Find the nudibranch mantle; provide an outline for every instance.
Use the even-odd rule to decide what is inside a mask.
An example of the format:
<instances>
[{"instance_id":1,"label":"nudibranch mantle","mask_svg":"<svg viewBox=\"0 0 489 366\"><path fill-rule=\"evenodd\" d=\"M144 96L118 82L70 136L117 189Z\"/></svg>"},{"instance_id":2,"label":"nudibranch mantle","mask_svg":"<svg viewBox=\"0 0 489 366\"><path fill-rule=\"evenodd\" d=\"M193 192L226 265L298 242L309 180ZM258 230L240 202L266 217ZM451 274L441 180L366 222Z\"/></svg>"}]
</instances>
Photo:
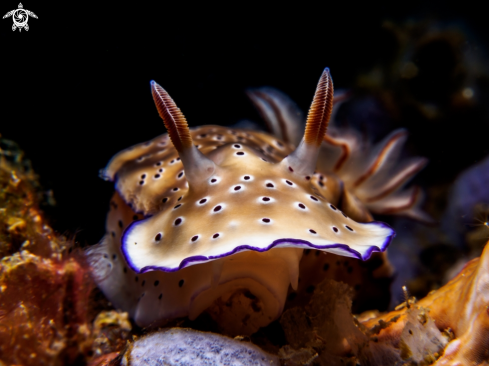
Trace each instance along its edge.
<instances>
[{"instance_id":1,"label":"nudibranch mantle","mask_svg":"<svg viewBox=\"0 0 489 366\"><path fill-rule=\"evenodd\" d=\"M169 319L181 316L194 318L206 309L231 332L251 333L279 316L283 308L289 284L297 289L300 261L303 249L315 249L364 260L374 252L384 251L396 234L389 226L380 222L357 223L334 206L342 190L342 182L332 174L316 172L318 154L332 110L333 86L327 68L319 82L309 114L304 135L297 148L265 133L214 126L205 126L190 130L183 115L163 88L152 81L153 98L169 133L120 152L109 163L103 174L109 180L115 181L116 189L107 221L107 234L99 245L90 251L91 261L98 284L114 304L128 311L140 326L161 325ZM217 304L220 300L237 305L223 311ZM236 326L228 319L242 318L242 324ZM246 309L245 301L253 303L251 311ZM125 261L117 260L121 253Z\"/></svg>"},{"instance_id":2,"label":"nudibranch mantle","mask_svg":"<svg viewBox=\"0 0 489 366\"><path fill-rule=\"evenodd\" d=\"M182 139L176 128L172 141L178 147L180 143L173 140L190 139L190 145L186 148L180 147L180 153L196 150L201 154L190 157L185 165L170 144L166 135L134 147L115 156L106 169L106 176L117 181L116 188L119 193L132 208L148 217L132 223L126 230L122 239L122 251L130 267L138 273L154 270L175 271L191 265L221 258L246 250L262 252L275 248L287 247L324 250L341 255L366 260L375 251L384 251L394 235L393 230L385 224L377 222L357 223L348 217L327 200L327 186L319 180L320 174L314 173L317 157L329 118L324 117L333 106L325 92L321 97L321 89L333 88L328 72L324 73L315 96L321 103L313 103L302 144L295 150L268 134L227 129L219 126L207 126L190 131L187 126ZM210 175L206 169L200 175L194 172L193 182L189 185L187 180L189 159L202 159L213 168ZM153 83L153 92L157 106L159 98L166 101L163 110L170 110L174 102L162 88ZM180 113L176 118L184 118L175 106L175 113ZM308 172L309 159L314 161ZM332 175L325 180L335 180ZM168 118L160 111L163 119Z\"/></svg>"}]
</instances>

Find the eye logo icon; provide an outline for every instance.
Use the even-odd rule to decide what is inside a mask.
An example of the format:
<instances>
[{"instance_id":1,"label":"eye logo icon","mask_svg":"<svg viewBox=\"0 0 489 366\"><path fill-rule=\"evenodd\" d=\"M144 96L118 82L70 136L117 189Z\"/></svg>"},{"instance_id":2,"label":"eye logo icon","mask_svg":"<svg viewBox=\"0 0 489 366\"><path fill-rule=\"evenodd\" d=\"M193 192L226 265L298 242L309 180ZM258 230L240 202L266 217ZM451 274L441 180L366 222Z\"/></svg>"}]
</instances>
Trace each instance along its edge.
<instances>
[{"instance_id":1,"label":"eye logo icon","mask_svg":"<svg viewBox=\"0 0 489 366\"><path fill-rule=\"evenodd\" d=\"M30 16L37 19L38 17L32 12L23 8L23 4L19 3L18 8L11 11L4 15L3 18L4 19L8 17L12 16L14 25L13 23L12 30L15 31L18 27L19 31L21 31L23 27L27 32L29 29L29 27L27 23Z\"/></svg>"}]
</instances>

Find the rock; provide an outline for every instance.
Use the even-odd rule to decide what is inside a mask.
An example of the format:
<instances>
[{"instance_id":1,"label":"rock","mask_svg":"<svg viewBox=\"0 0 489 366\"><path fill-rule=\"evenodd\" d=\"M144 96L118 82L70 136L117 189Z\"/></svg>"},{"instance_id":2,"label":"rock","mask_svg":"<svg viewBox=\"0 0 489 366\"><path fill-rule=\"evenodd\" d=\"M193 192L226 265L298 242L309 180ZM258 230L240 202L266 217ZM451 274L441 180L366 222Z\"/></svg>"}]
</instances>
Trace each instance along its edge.
<instances>
[{"instance_id":1,"label":"rock","mask_svg":"<svg viewBox=\"0 0 489 366\"><path fill-rule=\"evenodd\" d=\"M257 366L262 365L266 366L280 365L278 357L264 352L255 345L224 336L182 328L172 328L152 333L136 341L125 354L122 364L126 366L142 366L173 365L178 366L207 365L211 366L228 365L239 366L252 365Z\"/></svg>"}]
</instances>

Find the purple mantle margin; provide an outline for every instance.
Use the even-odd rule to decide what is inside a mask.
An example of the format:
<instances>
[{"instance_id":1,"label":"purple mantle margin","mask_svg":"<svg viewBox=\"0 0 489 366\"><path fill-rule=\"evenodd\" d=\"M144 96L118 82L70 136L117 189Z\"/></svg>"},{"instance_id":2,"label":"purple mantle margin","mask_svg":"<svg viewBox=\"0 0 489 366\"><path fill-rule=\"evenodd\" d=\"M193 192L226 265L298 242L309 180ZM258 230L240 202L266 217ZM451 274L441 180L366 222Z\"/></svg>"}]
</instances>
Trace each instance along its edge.
<instances>
[{"instance_id":1,"label":"purple mantle margin","mask_svg":"<svg viewBox=\"0 0 489 366\"><path fill-rule=\"evenodd\" d=\"M188 266L195 262L200 263L217 259L232 255L243 251L250 250L260 252L264 252L276 247L280 247L284 244L295 244L297 247L305 249L315 249L320 250L337 248L342 250L346 253L353 254L357 259L368 260L373 252L381 252L385 251L396 234L390 226L382 222L374 221L362 224L369 225L377 225L391 230L391 234L386 237L380 248L376 246L370 246L365 253L363 257L359 252L351 248L347 244L336 243L324 245L316 245L305 240L290 238L283 238L275 240L271 244L264 248L260 248L245 244L235 247L232 251L223 253L216 256L193 256L183 259L178 268L171 268L159 266L148 266L138 269L132 262L127 252L127 236L136 226L146 219L142 219L131 223L126 229L123 234L121 242L121 251L129 266L135 272L140 274L151 271L158 270L166 272L175 272Z\"/></svg>"}]
</instances>

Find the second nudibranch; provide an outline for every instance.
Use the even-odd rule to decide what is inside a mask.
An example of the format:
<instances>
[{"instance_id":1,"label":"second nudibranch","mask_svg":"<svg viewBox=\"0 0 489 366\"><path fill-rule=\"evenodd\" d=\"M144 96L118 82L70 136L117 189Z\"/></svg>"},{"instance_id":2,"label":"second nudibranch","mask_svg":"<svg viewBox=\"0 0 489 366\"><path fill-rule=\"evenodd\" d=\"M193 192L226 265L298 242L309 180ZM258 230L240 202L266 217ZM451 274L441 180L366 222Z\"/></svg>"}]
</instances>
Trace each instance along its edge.
<instances>
[{"instance_id":1,"label":"second nudibranch","mask_svg":"<svg viewBox=\"0 0 489 366\"><path fill-rule=\"evenodd\" d=\"M99 287L116 306L126 311L142 326L160 326L172 319L187 316L192 320L206 310L227 334L250 334L277 318L282 312L289 287L298 288L299 263L304 249L313 249L365 260L374 252L385 251L395 234L389 226L380 222L357 223L336 207L337 195L342 184L335 176L316 172L318 154L327 128L333 105L333 85L329 70L325 69L320 79L307 119L305 133L297 148L265 133L211 126L189 130L185 117L165 90L155 82L151 83L153 99L169 133L119 153L111 161L105 171L105 176L115 182L116 188L107 221L107 234L98 246L91 249L90 258Z\"/></svg>"}]
</instances>

